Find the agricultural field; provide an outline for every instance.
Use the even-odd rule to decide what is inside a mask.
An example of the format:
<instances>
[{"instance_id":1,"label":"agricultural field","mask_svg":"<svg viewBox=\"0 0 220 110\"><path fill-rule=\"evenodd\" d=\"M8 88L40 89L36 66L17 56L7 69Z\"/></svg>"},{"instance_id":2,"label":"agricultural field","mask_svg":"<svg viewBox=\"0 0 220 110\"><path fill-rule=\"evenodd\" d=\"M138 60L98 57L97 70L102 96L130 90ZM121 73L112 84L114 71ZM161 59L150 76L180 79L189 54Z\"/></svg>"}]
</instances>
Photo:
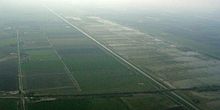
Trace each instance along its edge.
<instances>
[{"instance_id":1,"label":"agricultural field","mask_svg":"<svg viewBox=\"0 0 220 110\"><path fill-rule=\"evenodd\" d=\"M16 33L11 30L9 30L5 29L0 32L0 51L1 51L0 54L0 91L16 91L17 89L17 48Z\"/></svg>"},{"instance_id":2,"label":"agricultural field","mask_svg":"<svg viewBox=\"0 0 220 110\"><path fill-rule=\"evenodd\" d=\"M0 16L0 21L6 18L11 18L0 23L0 110L100 110L201 110L218 110L220 99L219 93L220 83L219 75L220 61L214 56L171 42L160 37L156 37L151 34L146 33L139 30L96 15L88 14L79 14L68 5L65 9L49 4L36 3L24 4L21 1L17 6L10 9L0 4L0 13L4 11L4 16ZM9 15L6 13L16 13Z\"/></svg>"},{"instance_id":3,"label":"agricultural field","mask_svg":"<svg viewBox=\"0 0 220 110\"><path fill-rule=\"evenodd\" d=\"M60 57L53 48L52 44L48 41L48 37L42 34L43 32L38 30L36 31L29 29L29 31L26 30L25 32L20 32L19 36L21 44L21 68L23 76L22 81L26 92L33 94L33 92L40 93L49 94L52 90L55 94L58 92L63 93L61 92L68 93L67 91L71 92L75 91L74 83L68 76L68 71L66 70L61 58ZM49 93L46 92L48 89Z\"/></svg>"},{"instance_id":4,"label":"agricultural field","mask_svg":"<svg viewBox=\"0 0 220 110\"><path fill-rule=\"evenodd\" d=\"M28 104L28 109L31 110L50 110L61 110L59 109L66 110L70 110L74 109L81 110L98 110L96 109L103 110L128 110L126 105L119 99L113 98L98 98L96 99L92 98L89 98L85 99L64 99L66 100L59 99L55 101L47 102L35 102L33 101Z\"/></svg>"},{"instance_id":5,"label":"agricultural field","mask_svg":"<svg viewBox=\"0 0 220 110\"><path fill-rule=\"evenodd\" d=\"M110 55L104 52L92 42L85 38L80 39L76 38L78 39L53 39L52 41L63 58L64 61L73 73L72 73L78 81L82 90L82 91L86 92L88 91L93 92L107 92L116 91L147 90L146 88L149 86L148 82L134 71L129 70L129 69L115 59ZM85 46L84 44L85 41Z\"/></svg>"},{"instance_id":6,"label":"agricultural field","mask_svg":"<svg viewBox=\"0 0 220 110\"><path fill-rule=\"evenodd\" d=\"M98 110L96 109L103 110L128 110L132 109L143 110L150 110L154 109L156 110L163 109L167 108L167 109L171 108L175 108L179 110L183 110L181 108L181 106L177 106L171 101L164 100L164 96L159 94L151 94L149 95L143 95L131 97L123 97L119 98L111 97L88 98L84 98L66 99L58 99L54 101L50 101L40 102L34 101L34 100L29 102L27 108L31 110L40 110L38 109L45 110L51 109L54 110L61 110L59 109L68 110L76 109L81 110ZM156 105L154 103L155 101L166 101Z\"/></svg>"},{"instance_id":7,"label":"agricultural field","mask_svg":"<svg viewBox=\"0 0 220 110\"><path fill-rule=\"evenodd\" d=\"M192 12L184 12L180 11L180 12L172 10L174 12L170 12L165 10L158 12L156 11L153 13L147 9L145 12L141 11L134 16L134 14L121 12L120 14L111 13L105 14L98 14L104 18L108 18L114 21L127 26L132 27L141 31L157 37L164 40L195 50L212 57L219 59L220 54L219 47L219 36L220 32L219 30L220 22L215 19L219 19L219 14L214 12L210 13L212 11L201 13L195 14ZM212 17L209 16L212 15Z\"/></svg>"},{"instance_id":8,"label":"agricultural field","mask_svg":"<svg viewBox=\"0 0 220 110\"><path fill-rule=\"evenodd\" d=\"M175 44L153 36L139 31L116 23L96 16L71 16L67 14L68 23L69 22L76 26L81 30L88 34L101 43L129 61L136 65L143 70L150 73L152 76L157 77L160 81L164 83L171 88L177 88L200 89L195 91L190 91L185 94L191 93L189 100L191 100L204 108L210 105L206 102L218 103L218 95L219 75L220 69L219 71L220 64L219 60L214 57L201 53L190 48ZM217 88L213 91L218 93L212 93L213 90L209 90L204 88ZM183 95L186 97L188 95ZM217 108L216 106L212 108ZM200 90L201 87L202 93Z\"/></svg>"},{"instance_id":9,"label":"agricultural field","mask_svg":"<svg viewBox=\"0 0 220 110\"><path fill-rule=\"evenodd\" d=\"M164 105L169 102L169 105L159 107L163 109L172 108L180 104L175 102L159 91L161 90L152 81L147 78L142 76L139 72L119 59L87 37L81 32L73 28L54 15L46 7L44 10L32 11L35 13L25 14L30 12L21 12L19 16L18 24L16 24L16 29L12 30L12 35L10 39L7 39L1 43L2 48L10 52L6 62L2 61L6 66L0 71L6 70L15 77L15 82L4 84L0 87L8 91L2 93L4 98L9 98L9 102L4 102L12 104L10 97L11 98L16 98L21 100L16 101L16 106L5 105L3 109L7 107L14 107L17 109L21 110L25 109L30 110L40 109L44 110L61 109L78 109L85 110L94 109L129 110L134 106L136 108L135 104L131 101L132 97L139 97L132 94L146 96L146 99L149 97L141 93L144 91L151 91L150 94L154 95L154 91L155 91L162 96L157 100L163 100ZM11 46L11 50L6 48L6 46ZM8 55L2 52L1 51L2 56ZM47 15L46 17L42 17L42 15ZM13 84L17 84L14 88ZM144 102L148 100L146 100L139 101ZM27 18L27 21L22 19ZM136 100L140 100L135 98L134 101ZM16 69L11 69L12 67Z\"/></svg>"},{"instance_id":10,"label":"agricultural field","mask_svg":"<svg viewBox=\"0 0 220 110\"><path fill-rule=\"evenodd\" d=\"M3 110L17 110L18 106L18 100L14 99L0 99L0 109Z\"/></svg>"}]
</instances>

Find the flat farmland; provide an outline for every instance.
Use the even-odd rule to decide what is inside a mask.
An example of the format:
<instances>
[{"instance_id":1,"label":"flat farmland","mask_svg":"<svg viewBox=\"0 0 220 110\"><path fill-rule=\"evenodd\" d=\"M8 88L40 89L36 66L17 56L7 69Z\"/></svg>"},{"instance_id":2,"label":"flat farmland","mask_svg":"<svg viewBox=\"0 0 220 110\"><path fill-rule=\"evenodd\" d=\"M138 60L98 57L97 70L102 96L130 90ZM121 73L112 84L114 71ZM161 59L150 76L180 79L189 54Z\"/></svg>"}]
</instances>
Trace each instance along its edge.
<instances>
[{"instance_id":1,"label":"flat farmland","mask_svg":"<svg viewBox=\"0 0 220 110\"><path fill-rule=\"evenodd\" d=\"M62 64L52 49L38 49L36 50L25 50L24 52L26 55L22 65L22 68L24 75L29 75L47 73L45 74L54 73L64 73L65 71Z\"/></svg>"},{"instance_id":2,"label":"flat farmland","mask_svg":"<svg viewBox=\"0 0 220 110\"><path fill-rule=\"evenodd\" d=\"M0 31L0 36L1 34L0 41L0 91L16 91L17 89L17 73L18 75L17 68L17 47L16 34L11 30L3 30L5 31Z\"/></svg>"},{"instance_id":3,"label":"flat farmland","mask_svg":"<svg viewBox=\"0 0 220 110\"><path fill-rule=\"evenodd\" d=\"M107 52L99 47L90 40L88 38L84 37L78 38L79 37L67 38L63 38L62 36L59 38L50 38L50 40L55 47L58 52L61 56L73 75L77 80L82 90L82 92L113 92L132 91L149 90L153 89L150 84L145 78L141 77L138 73L131 69L129 69L129 67L122 63L112 56Z\"/></svg>"},{"instance_id":4,"label":"flat farmland","mask_svg":"<svg viewBox=\"0 0 220 110\"><path fill-rule=\"evenodd\" d=\"M58 94L56 93L63 94L67 94L72 93L77 91L75 87L74 86L74 82L69 78L68 73L62 61L62 60L53 48L53 47L48 40L48 37L45 36L44 32L41 28L40 30L39 24L37 24L33 23L33 24L26 25L24 26L20 26L20 29L18 30L18 34L20 46L20 56L21 74L22 76L21 83L24 87L25 92L28 94ZM35 18L41 21L37 21L43 23L40 18Z\"/></svg>"},{"instance_id":5,"label":"flat farmland","mask_svg":"<svg viewBox=\"0 0 220 110\"><path fill-rule=\"evenodd\" d=\"M149 94L145 95L139 95L132 97L122 97L122 100L129 105L130 109L141 110L157 110L166 109L164 110L168 109L169 110L169 109L173 110L172 109L180 110L184 110L186 109L181 106L175 105L174 102L170 101L167 97L161 94ZM159 103L155 105L155 102L161 102ZM166 99L168 100L165 100Z\"/></svg>"},{"instance_id":6,"label":"flat farmland","mask_svg":"<svg viewBox=\"0 0 220 110\"><path fill-rule=\"evenodd\" d=\"M118 59L114 57L109 53L100 47L92 41L83 35L83 34L69 26L65 23L59 20L51 20L54 24L46 24L45 31L45 35L48 36L49 40L63 60L67 67L78 82L81 88L83 93L108 92L137 91L150 90L155 89L151 84L151 82L147 80L134 70L125 64L124 64Z\"/></svg>"},{"instance_id":7,"label":"flat farmland","mask_svg":"<svg viewBox=\"0 0 220 110\"><path fill-rule=\"evenodd\" d=\"M53 21L53 24L46 24L45 31L45 36L48 37L48 41L52 46L52 47L57 53L60 57L72 75L77 81L82 91L78 94L86 94L99 93L103 94L107 93L144 91L151 90L157 90L153 83L132 68L115 57L110 53L86 37L81 33L72 28L56 18L54 18L50 21ZM57 99L56 101L41 101L37 103L28 102L28 108L33 109L37 107L44 107L43 104L53 104L54 103L59 107L53 106L52 107L60 108L58 107L66 108L62 106L62 99L61 101ZM129 102L128 104L125 98L123 101L120 97L116 100L121 100L119 106L125 105L127 106L122 108L128 109ZM95 100L100 100L95 97L91 99L87 98L83 100L92 100L94 102L94 106L100 107L103 109L107 109L98 104ZM72 102L72 106L68 108L73 108L77 107L80 108L83 103L77 105L81 101ZM112 104L111 98L106 98L106 103L110 105ZM165 98L166 96L159 99L161 100L172 102L169 98ZM172 106L166 106L160 108L172 108ZM82 106L82 109L88 109L87 106ZM173 102L170 104L174 106L177 104ZM110 110L112 106L108 106ZM51 108L43 108L46 109L53 109ZM116 109L123 109L121 108L113 108ZM103 103L105 101L102 99Z\"/></svg>"},{"instance_id":8,"label":"flat farmland","mask_svg":"<svg viewBox=\"0 0 220 110\"><path fill-rule=\"evenodd\" d=\"M25 107L32 109L37 108L34 106L40 107L44 104L55 103L59 102L61 104L54 104L62 107L62 102L56 97L70 97L77 94L79 95L86 96L84 100L92 100L92 102L99 99L95 94L101 94L105 96L106 94L125 93L132 93L144 91L151 91L159 94L165 97L161 97L157 100L151 101L155 103L160 100L162 105L171 104L168 106L162 106L158 108L172 108L181 103L176 102L171 98L163 93L160 93L160 87L146 77L145 77L132 67L110 52L90 39L81 32L75 29L48 11L48 20L42 24L40 30L34 31L33 37L31 34L32 30L28 31L30 29L22 30L26 32L20 36L22 44L22 74L24 75L23 82L28 96L39 97L33 102L30 100L26 100ZM122 99L124 96L117 96L116 100L120 100L120 106L126 105L125 109L136 108L138 109L135 104L130 104L132 100L140 100L140 102L148 102L149 100L136 99L132 94L129 99ZM109 97L105 99L107 104L112 105ZM74 103L78 104L78 101L73 103L71 108L78 107ZM94 103L94 106L103 107L97 103ZM35 45L38 41L43 43L38 43L43 45ZM24 48L26 43L28 46L32 48ZM100 35L105 35L103 30L99 30L104 33ZM52 61L56 61L54 63L47 63ZM67 77L62 76L64 72ZM56 65L59 61L61 65ZM69 84L68 77L72 85ZM91 95L92 99L86 95ZM32 44L37 47L31 47ZM24 35L29 32L28 36ZM44 46L46 43L49 46ZM44 69L44 62L46 66ZM57 70L64 70L63 72ZM119 107L114 109L120 109ZM33 24L29 26L32 27Z\"/></svg>"},{"instance_id":9,"label":"flat farmland","mask_svg":"<svg viewBox=\"0 0 220 110\"><path fill-rule=\"evenodd\" d=\"M22 42L20 43L23 45L21 45L23 49L35 49L46 48L50 48L50 46L48 42L47 41L46 37L44 36L43 35L42 31L38 30L32 30L28 28L29 29L27 29L24 31L20 30L22 31L18 34L20 34L20 38ZM30 25L29 27L31 27Z\"/></svg>"},{"instance_id":10,"label":"flat farmland","mask_svg":"<svg viewBox=\"0 0 220 110\"><path fill-rule=\"evenodd\" d=\"M92 98L89 98L85 99L59 99L55 101L53 101L47 102L49 101L43 102L37 102L31 101L33 102L28 103L28 109L31 110L61 110L59 109L66 110L71 110L75 109L80 110L128 110L127 106L119 99L115 98L98 98L96 99Z\"/></svg>"},{"instance_id":11,"label":"flat farmland","mask_svg":"<svg viewBox=\"0 0 220 110\"><path fill-rule=\"evenodd\" d=\"M188 48L169 42L139 31L113 22L99 17L93 16L80 16L80 22L70 18L66 18L70 24L71 23L79 28L79 30L83 31L96 40L108 48L112 49L113 51L132 63L136 65L144 71L150 74L154 77L157 78L171 88L197 88L216 87L216 85L219 85L219 81L217 77L219 77L219 60L204 54ZM188 91L198 97L202 98L202 95L197 96L201 92L193 91ZM202 102L203 98L200 102L204 104L196 103L199 105L204 105L201 107L205 108L206 103ZM193 102L195 101L190 94L191 99L187 98ZM206 100L210 100L208 97Z\"/></svg>"},{"instance_id":12,"label":"flat farmland","mask_svg":"<svg viewBox=\"0 0 220 110\"><path fill-rule=\"evenodd\" d=\"M10 59L12 60L2 61L0 64L0 72L1 70L0 77L0 91L13 91L17 90L17 60L15 59Z\"/></svg>"},{"instance_id":13,"label":"flat farmland","mask_svg":"<svg viewBox=\"0 0 220 110\"><path fill-rule=\"evenodd\" d=\"M117 110L180 110L191 109L200 110L200 108L208 108L208 105L213 105L213 109L218 108L217 102L219 102L218 91L214 91L219 88L219 69L220 61L191 49L180 46L139 31L96 16L87 15L77 16L59 11L40 4L27 6L23 3L18 11L19 16L13 25L12 29L0 33L0 97L0 110L14 109L19 110ZM211 88L212 91L206 91Z\"/></svg>"},{"instance_id":14,"label":"flat farmland","mask_svg":"<svg viewBox=\"0 0 220 110\"><path fill-rule=\"evenodd\" d=\"M61 93L66 93L75 91L75 89L73 83L70 78L69 78L60 58L57 55L50 44L49 43L46 37L39 33L40 37L39 38L35 38L35 36L28 37L20 35L21 40L22 38L23 46L27 42L36 42L34 43L30 43L28 47L22 46L22 58L21 65L22 73L24 77L22 82L25 88L24 89L29 93L36 93L38 94L43 93L41 94L55 93L55 95L58 91ZM46 42L44 43L39 43L39 41ZM37 41L38 45L35 44ZM33 37L33 39L30 38ZM44 45L47 44L46 46Z\"/></svg>"},{"instance_id":15,"label":"flat farmland","mask_svg":"<svg viewBox=\"0 0 220 110\"><path fill-rule=\"evenodd\" d=\"M18 100L14 99L0 99L0 109L3 110L17 110L18 106Z\"/></svg>"},{"instance_id":16,"label":"flat farmland","mask_svg":"<svg viewBox=\"0 0 220 110\"><path fill-rule=\"evenodd\" d=\"M162 103L162 105L169 103L169 106L162 106L157 109L165 109L172 108L180 103L175 102L159 91L159 87L156 87L154 83L142 75L137 71L113 55L105 49L88 38L82 33L73 28L49 12L50 11L37 12L33 15L22 14L19 16L27 17L29 20L20 22L12 34L14 38L7 39L4 43L1 43L2 48L6 54L2 52L4 57L8 54L13 58L4 63L5 67L4 69L13 74L15 82L6 83L11 87L2 84L7 81L2 80L1 87L6 90L13 90L10 88L14 87L17 91L9 92L5 92L3 96L5 97L11 94L16 94L16 98L21 100L11 101L12 97L7 97L11 100L2 99L5 103L14 104L13 106L8 104L0 105L5 108L9 107L13 110L14 108L24 110L24 108L28 110L43 109L41 110L71 109L92 110L90 109L98 110L128 110L132 108L139 109L134 103L139 101L144 103L149 101L151 98L147 96L146 100L142 100L135 97L136 92L149 91L153 94L158 93L161 97L157 100L152 101L152 103L156 103L159 99ZM42 17L42 14L46 14L48 17ZM6 49L7 45L10 49ZM17 87L19 85L19 93ZM127 95L127 99L123 97ZM7 77L1 77L5 79ZM145 96L145 93L141 94Z\"/></svg>"}]
</instances>

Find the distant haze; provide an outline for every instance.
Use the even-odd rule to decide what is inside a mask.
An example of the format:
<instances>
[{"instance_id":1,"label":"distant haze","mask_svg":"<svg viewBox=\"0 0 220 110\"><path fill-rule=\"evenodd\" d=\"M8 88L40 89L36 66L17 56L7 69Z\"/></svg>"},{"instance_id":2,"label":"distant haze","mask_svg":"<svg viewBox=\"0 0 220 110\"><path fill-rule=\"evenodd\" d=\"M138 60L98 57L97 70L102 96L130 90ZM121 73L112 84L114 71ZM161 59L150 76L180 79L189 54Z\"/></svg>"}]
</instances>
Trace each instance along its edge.
<instances>
[{"instance_id":1,"label":"distant haze","mask_svg":"<svg viewBox=\"0 0 220 110\"><path fill-rule=\"evenodd\" d=\"M23 1L27 1L27 3L32 3L41 1L45 2L49 2L49 3L54 5L69 4L74 4L72 5L76 7L89 8L104 8L120 10L121 9L130 9L134 10L139 9L158 9L158 10L162 9L175 10L181 10L186 11L184 10L191 11L215 11L220 10L220 0L1 0L0 3L4 1L8 2L9 1L13 2L17 1L19 2Z\"/></svg>"},{"instance_id":2,"label":"distant haze","mask_svg":"<svg viewBox=\"0 0 220 110\"><path fill-rule=\"evenodd\" d=\"M153 8L151 7L158 8L175 8L182 9L180 8L191 9L201 9L205 10L206 8L209 9L214 9L219 8L220 5L220 1L218 0L70 0L68 1L72 1L73 4L82 5L98 6L103 7L118 7L137 8Z\"/></svg>"}]
</instances>

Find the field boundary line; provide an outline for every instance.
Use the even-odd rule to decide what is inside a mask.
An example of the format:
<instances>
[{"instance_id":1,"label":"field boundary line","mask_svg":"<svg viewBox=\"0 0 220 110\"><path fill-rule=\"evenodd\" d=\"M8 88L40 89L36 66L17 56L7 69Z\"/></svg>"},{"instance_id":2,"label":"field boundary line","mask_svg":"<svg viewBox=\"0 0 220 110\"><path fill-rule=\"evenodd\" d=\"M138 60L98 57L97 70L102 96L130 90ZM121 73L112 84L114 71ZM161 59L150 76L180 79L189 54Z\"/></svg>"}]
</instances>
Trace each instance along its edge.
<instances>
[{"instance_id":1,"label":"field boundary line","mask_svg":"<svg viewBox=\"0 0 220 110\"><path fill-rule=\"evenodd\" d=\"M61 72L59 73L46 73L34 74L29 75L26 77L30 77L41 76L54 75L62 75L67 73L62 72L64 73Z\"/></svg>"},{"instance_id":2,"label":"field boundary line","mask_svg":"<svg viewBox=\"0 0 220 110\"><path fill-rule=\"evenodd\" d=\"M35 92L36 91L42 91L53 90L60 89L64 89L75 88L72 86L64 86L60 87L54 87L50 88L36 89L30 89L29 91Z\"/></svg>"},{"instance_id":3,"label":"field boundary line","mask_svg":"<svg viewBox=\"0 0 220 110\"><path fill-rule=\"evenodd\" d=\"M19 32L20 31L16 30L17 45L17 49L18 63L18 81L19 91L21 103L21 109L26 110L25 107L25 96L24 98L25 92L23 86L23 77L24 77L22 73L21 67L21 63L20 48L20 43Z\"/></svg>"},{"instance_id":4,"label":"field boundary line","mask_svg":"<svg viewBox=\"0 0 220 110\"><path fill-rule=\"evenodd\" d=\"M0 99L20 99L19 95L18 97L16 96L7 96L5 97L0 97Z\"/></svg>"}]
</instances>

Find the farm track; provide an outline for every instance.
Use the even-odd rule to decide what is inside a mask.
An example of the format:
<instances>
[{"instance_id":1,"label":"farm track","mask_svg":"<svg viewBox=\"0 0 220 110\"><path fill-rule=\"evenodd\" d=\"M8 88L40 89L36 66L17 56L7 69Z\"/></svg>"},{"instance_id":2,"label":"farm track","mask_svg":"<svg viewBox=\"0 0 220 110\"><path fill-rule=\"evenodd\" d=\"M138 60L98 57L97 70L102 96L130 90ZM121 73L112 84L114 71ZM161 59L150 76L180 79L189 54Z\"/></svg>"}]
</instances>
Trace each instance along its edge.
<instances>
[{"instance_id":1,"label":"farm track","mask_svg":"<svg viewBox=\"0 0 220 110\"><path fill-rule=\"evenodd\" d=\"M122 57L110 49L108 48L104 45L91 36L83 30L71 23L63 17L57 13L55 11L44 5L45 7L46 8L53 14L64 21L66 23L72 27L73 28L77 30L93 41L98 45L100 46L110 53L114 56L121 60L123 62L127 64L134 69L144 76L146 77L154 83L155 83L155 87L157 88L164 89L170 89L170 87L164 83L160 81L156 78L145 72L139 68ZM199 108L195 105L186 99L176 92L174 91L172 91L165 94L166 95L170 98L177 103L181 104L182 105L188 109L191 110L200 110L200 108Z\"/></svg>"},{"instance_id":2,"label":"farm track","mask_svg":"<svg viewBox=\"0 0 220 110\"><path fill-rule=\"evenodd\" d=\"M26 110L25 103L25 96L24 98L25 93L23 85L23 75L21 69L21 63L20 48L20 43L19 32L17 29L16 33L17 41L17 48L18 62L18 82L19 90L20 98L21 102L20 100L21 108L22 110Z\"/></svg>"},{"instance_id":3,"label":"farm track","mask_svg":"<svg viewBox=\"0 0 220 110\"><path fill-rule=\"evenodd\" d=\"M39 91L37 92L42 91L55 90L64 89L75 88L72 86L64 86L60 87L55 87L51 88L39 89L32 89L29 91L34 92Z\"/></svg>"},{"instance_id":4,"label":"farm track","mask_svg":"<svg viewBox=\"0 0 220 110\"><path fill-rule=\"evenodd\" d=\"M67 73L42 73L38 74L35 74L27 76L30 77L42 76L45 75L43 76L56 75L62 75Z\"/></svg>"},{"instance_id":5,"label":"farm track","mask_svg":"<svg viewBox=\"0 0 220 110\"><path fill-rule=\"evenodd\" d=\"M174 91L185 91L194 90L192 89L172 89L168 90L159 90L145 91L129 92L118 92L102 93L90 93L74 94L70 94L62 95L58 94L50 95L40 95L42 94L36 95L28 95L25 97L38 97L42 98L46 97L59 98L73 98L86 97L84 98L91 97L129 97L141 95L155 94L159 94L168 93Z\"/></svg>"},{"instance_id":6,"label":"farm track","mask_svg":"<svg viewBox=\"0 0 220 110\"><path fill-rule=\"evenodd\" d=\"M40 49L38 50L42 49L53 48L50 46L42 46L44 47L40 47L28 48L23 48L26 50L33 50Z\"/></svg>"},{"instance_id":7,"label":"farm track","mask_svg":"<svg viewBox=\"0 0 220 110\"><path fill-rule=\"evenodd\" d=\"M20 99L20 97L14 96L9 96L5 97L0 97L0 99Z\"/></svg>"}]
</instances>

